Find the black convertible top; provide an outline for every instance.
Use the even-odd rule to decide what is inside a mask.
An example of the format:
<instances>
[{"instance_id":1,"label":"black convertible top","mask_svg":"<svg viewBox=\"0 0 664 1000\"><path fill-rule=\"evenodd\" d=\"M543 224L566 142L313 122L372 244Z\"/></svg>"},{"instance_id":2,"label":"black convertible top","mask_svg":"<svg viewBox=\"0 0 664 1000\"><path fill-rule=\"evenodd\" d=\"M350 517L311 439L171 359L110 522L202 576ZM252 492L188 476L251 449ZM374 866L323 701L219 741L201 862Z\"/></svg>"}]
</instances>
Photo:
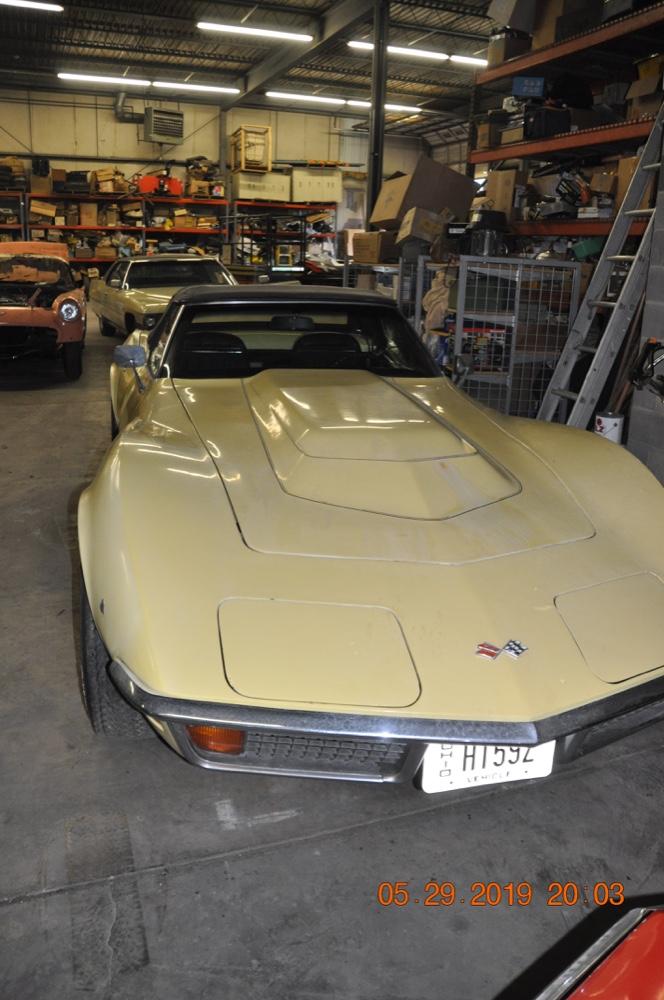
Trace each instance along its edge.
<instances>
[{"instance_id":1,"label":"black convertible top","mask_svg":"<svg viewBox=\"0 0 664 1000\"><path fill-rule=\"evenodd\" d=\"M199 285L183 288L173 296L172 302L183 304L209 304L294 303L332 303L336 305L348 304L349 306L374 305L396 308L396 302L379 293L351 288L320 285L296 285L275 283L269 284L226 286L214 285Z\"/></svg>"}]
</instances>

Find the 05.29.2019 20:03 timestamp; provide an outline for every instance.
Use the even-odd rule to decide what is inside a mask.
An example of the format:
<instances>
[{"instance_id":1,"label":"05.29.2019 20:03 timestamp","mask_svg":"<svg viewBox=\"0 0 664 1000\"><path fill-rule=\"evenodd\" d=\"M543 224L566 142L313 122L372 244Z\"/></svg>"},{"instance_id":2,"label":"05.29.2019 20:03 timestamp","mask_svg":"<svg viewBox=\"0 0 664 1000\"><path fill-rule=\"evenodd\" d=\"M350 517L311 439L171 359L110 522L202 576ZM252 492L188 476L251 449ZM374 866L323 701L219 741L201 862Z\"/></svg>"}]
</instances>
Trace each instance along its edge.
<instances>
[{"instance_id":1,"label":"05.29.2019 20:03 timestamp","mask_svg":"<svg viewBox=\"0 0 664 1000\"><path fill-rule=\"evenodd\" d=\"M532 884L526 881L505 883L480 881L472 883L465 891L453 882L446 881L438 882L431 880L424 885L419 895L410 881L383 881L377 887L377 901L384 907L394 906L403 907L412 904L430 907L448 907L457 904L479 907L514 906L528 906L539 900ZM608 905L621 906L625 900L624 883L615 882L578 883L573 881L555 881L548 884L545 899L546 906L556 907L570 907L579 905L599 907Z\"/></svg>"}]
</instances>

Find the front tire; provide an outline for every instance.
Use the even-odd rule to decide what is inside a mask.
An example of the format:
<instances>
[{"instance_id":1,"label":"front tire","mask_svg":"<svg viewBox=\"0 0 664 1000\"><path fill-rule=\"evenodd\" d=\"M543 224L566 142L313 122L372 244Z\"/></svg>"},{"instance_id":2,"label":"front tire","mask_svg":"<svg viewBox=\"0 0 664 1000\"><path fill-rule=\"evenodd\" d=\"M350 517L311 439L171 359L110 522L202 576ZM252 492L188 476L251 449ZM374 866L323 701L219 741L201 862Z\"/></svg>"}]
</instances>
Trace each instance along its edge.
<instances>
[{"instance_id":1,"label":"front tire","mask_svg":"<svg viewBox=\"0 0 664 1000\"><path fill-rule=\"evenodd\" d=\"M99 321L100 332L102 336L107 337L113 337L117 335L115 327L106 320L101 317Z\"/></svg>"},{"instance_id":2,"label":"front tire","mask_svg":"<svg viewBox=\"0 0 664 1000\"><path fill-rule=\"evenodd\" d=\"M69 381L74 381L80 378L82 371L82 342L70 342L62 344L62 357L65 376Z\"/></svg>"},{"instance_id":3,"label":"front tire","mask_svg":"<svg viewBox=\"0 0 664 1000\"><path fill-rule=\"evenodd\" d=\"M111 680L108 671L110 658L95 624L83 580L81 580L81 685L84 704L94 731L109 736L133 740L141 739L151 735L150 727L143 717L124 700Z\"/></svg>"}]
</instances>

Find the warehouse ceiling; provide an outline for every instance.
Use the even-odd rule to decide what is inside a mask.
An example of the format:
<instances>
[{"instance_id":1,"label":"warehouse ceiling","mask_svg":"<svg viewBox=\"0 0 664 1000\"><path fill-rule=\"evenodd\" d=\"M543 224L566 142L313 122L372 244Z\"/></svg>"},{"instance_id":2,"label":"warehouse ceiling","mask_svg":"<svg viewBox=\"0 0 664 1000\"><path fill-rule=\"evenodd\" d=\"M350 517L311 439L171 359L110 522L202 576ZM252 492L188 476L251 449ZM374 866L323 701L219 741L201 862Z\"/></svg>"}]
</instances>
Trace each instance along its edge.
<instances>
[{"instance_id":1,"label":"warehouse ceiling","mask_svg":"<svg viewBox=\"0 0 664 1000\"><path fill-rule=\"evenodd\" d=\"M0 87L81 90L90 93L114 93L112 86L76 83L75 87L57 80L57 71L132 77L239 87L240 96L214 95L221 105L293 107L266 97L265 90L369 100L371 87L371 51L348 48L348 41L372 39L372 0L281 0L275 3L246 0L183 3L179 0L144 0L138 4L129 0L59 0L65 8L61 14L0 7ZM424 135L428 129L468 119L474 67L408 56L390 56L388 60L388 101L424 109L422 114L389 113L387 128ZM493 22L485 15L490 0L466 0L448 3L432 0L401 0L390 4L390 44L470 56L484 56ZM304 44L207 32L197 28L198 20L310 33L315 41ZM210 95L173 94L174 99L211 102ZM302 107L302 111L327 109Z\"/></svg>"}]
</instances>

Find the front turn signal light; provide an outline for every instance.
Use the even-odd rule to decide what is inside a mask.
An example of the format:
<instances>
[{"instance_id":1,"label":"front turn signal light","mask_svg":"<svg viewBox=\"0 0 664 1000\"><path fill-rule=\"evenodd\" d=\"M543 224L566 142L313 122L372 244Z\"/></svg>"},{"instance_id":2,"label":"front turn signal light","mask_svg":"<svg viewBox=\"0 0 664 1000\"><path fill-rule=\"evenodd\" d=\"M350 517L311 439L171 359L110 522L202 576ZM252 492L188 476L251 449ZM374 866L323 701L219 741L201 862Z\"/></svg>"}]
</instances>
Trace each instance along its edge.
<instances>
[{"instance_id":1,"label":"front turn signal light","mask_svg":"<svg viewBox=\"0 0 664 1000\"><path fill-rule=\"evenodd\" d=\"M193 744L200 749L210 752L232 754L239 754L244 750L245 736L245 731L237 729L221 727L210 725L192 725L186 727Z\"/></svg>"}]
</instances>

